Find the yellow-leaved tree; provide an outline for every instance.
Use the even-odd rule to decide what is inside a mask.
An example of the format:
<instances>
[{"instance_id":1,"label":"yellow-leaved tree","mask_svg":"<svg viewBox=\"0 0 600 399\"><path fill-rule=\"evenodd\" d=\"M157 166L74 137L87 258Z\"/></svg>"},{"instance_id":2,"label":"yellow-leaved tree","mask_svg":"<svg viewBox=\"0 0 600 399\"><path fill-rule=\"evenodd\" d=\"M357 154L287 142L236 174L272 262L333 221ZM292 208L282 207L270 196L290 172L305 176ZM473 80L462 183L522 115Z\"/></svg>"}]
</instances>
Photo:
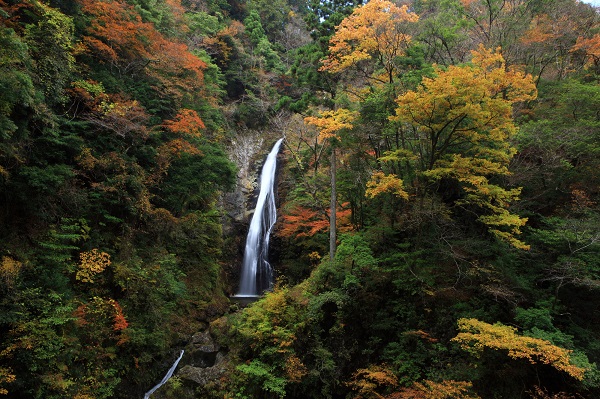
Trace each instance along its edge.
<instances>
[{"instance_id":1,"label":"yellow-leaved tree","mask_svg":"<svg viewBox=\"0 0 600 399\"><path fill-rule=\"evenodd\" d=\"M330 259L334 260L336 249L336 215L337 205L336 182L336 144L339 140L339 134L344 130L352 129L353 123L358 116L358 113L344 108L340 108L336 110L320 112L318 116L305 117L305 123L316 126L319 133L319 141L329 140L331 144L330 172L331 180L330 223L329 221L330 233Z\"/></svg>"},{"instance_id":2,"label":"yellow-leaved tree","mask_svg":"<svg viewBox=\"0 0 600 399\"><path fill-rule=\"evenodd\" d=\"M527 245L516 238L520 228L527 220L509 212L508 207L520 195L520 188L504 189L494 179L509 175L508 164L516 151L509 141L518 130L513 120L513 104L534 99L537 93L532 77L516 70L508 69L499 50L493 51L480 46L473 54L472 62L465 66L435 67L435 76L431 78L424 77L422 83L415 91L408 91L397 98L396 115L389 118L400 123L412 136L407 142L416 157L417 168L431 181L449 178L459 182L464 194L455 204L468 207L479 215L479 220L486 225L491 233L518 248L528 249Z\"/></svg>"},{"instance_id":3,"label":"yellow-leaved tree","mask_svg":"<svg viewBox=\"0 0 600 399\"><path fill-rule=\"evenodd\" d=\"M360 7L356 8L350 16L344 19L336 29L336 34L330 39L329 56L323 63L322 70L334 73L341 72L351 67L357 67L365 60L376 60L385 71L383 82L392 83L397 70L398 57L404 54L410 43L409 24L418 20L418 15L410 11L406 5L399 7L388 0L373 0Z\"/></svg>"},{"instance_id":4,"label":"yellow-leaved tree","mask_svg":"<svg viewBox=\"0 0 600 399\"><path fill-rule=\"evenodd\" d=\"M103 272L111 263L109 254L105 252L101 252L95 248L90 251L82 252L80 255L80 261L78 269L76 273L76 279L85 283L94 283L94 279L98 274Z\"/></svg>"},{"instance_id":5,"label":"yellow-leaved tree","mask_svg":"<svg viewBox=\"0 0 600 399\"><path fill-rule=\"evenodd\" d=\"M578 380L583 380L586 369L572 363L570 357L571 351L555 345L544 339L519 335L516 328L498 323L491 324L474 319L458 319L459 334L451 340L459 343L465 349L477 356L481 354L485 348L507 351L509 357L515 359L524 359L533 364L546 364Z\"/></svg>"}]
</instances>

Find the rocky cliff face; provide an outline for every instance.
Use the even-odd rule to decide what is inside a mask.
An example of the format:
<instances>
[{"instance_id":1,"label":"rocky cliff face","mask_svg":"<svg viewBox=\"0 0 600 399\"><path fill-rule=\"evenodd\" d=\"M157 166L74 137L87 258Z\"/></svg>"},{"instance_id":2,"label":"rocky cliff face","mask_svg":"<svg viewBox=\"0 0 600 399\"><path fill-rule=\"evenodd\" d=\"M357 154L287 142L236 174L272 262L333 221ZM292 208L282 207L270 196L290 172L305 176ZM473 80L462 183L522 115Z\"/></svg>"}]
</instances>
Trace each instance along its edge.
<instances>
[{"instance_id":1,"label":"rocky cliff face","mask_svg":"<svg viewBox=\"0 0 600 399\"><path fill-rule=\"evenodd\" d=\"M222 195L222 207L224 212L223 225L223 234L226 240L223 269L226 293L231 294L236 293L240 269L243 258L244 245L250 219L255 207L259 189L258 181L263 163L274 142L280 137L279 133L264 132L245 130L240 132L230 143L227 149L230 160L235 163L238 169L237 182L233 191Z\"/></svg>"},{"instance_id":2,"label":"rocky cliff face","mask_svg":"<svg viewBox=\"0 0 600 399\"><path fill-rule=\"evenodd\" d=\"M152 395L151 399L169 399L173 398L184 399L191 399L203 397L209 397L211 392L215 389L218 389L221 383L221 378L228 370L229 363L226 350L220 347L214 338L209 328L204 331L194 334L185 348L185 352L180 364L175 374L166 384L161 387Z\"/></svg>"},{"instance_id":3,"label":"rocky cliff face","mask_svg":"<svg viewBox=\"0 0 600 399\"><path fill-rule=\"evenodd\" d=\"M224 234L232 233L231 228L236 229L232 232L237 234L236 224L241 223L247 223L248 215L252 210L251 198L257 186L257 180L259 171L256 165L257 159L264 151L265 140L260 132L252 131L243 131L236 138L232 140L227 150L230 160L236 164L238 170L236 187L232 192L223 194L223 207L226 213L226 220L224 220Z\"/></svg>"}]
</instances>

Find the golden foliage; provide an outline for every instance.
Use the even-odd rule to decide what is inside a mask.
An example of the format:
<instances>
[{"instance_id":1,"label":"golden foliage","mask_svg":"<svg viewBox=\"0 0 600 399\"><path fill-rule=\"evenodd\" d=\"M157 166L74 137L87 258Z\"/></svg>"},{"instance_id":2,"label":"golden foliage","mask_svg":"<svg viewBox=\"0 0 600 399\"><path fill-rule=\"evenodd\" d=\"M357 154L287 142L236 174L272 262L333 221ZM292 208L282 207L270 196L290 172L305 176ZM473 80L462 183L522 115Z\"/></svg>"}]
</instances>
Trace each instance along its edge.
<instances>
[{"instance_id":1,"label":"golden foliage","mask_svg":"<svg viewBox=\"0 0 600 399\"><path fill-rule=\"evenodd\" d=\"M149 136L150 132L146 125L150 118L144 107L137 100L126 100L117 95L108 96L102 95L95 98L97 104L89 102L88 105L94 105L84 118L100 129L112 132L121 138L125 139L134 138L132 139L146 140Z\"/></svg>"},{"instance_id":2,"label":"golden foliage","mask_svg":"<svg viewBox=\"0 0 600 399\"><path fill-rule=\"evenodd\" d=\"M89 147L86 147L82 148L81 153L77 156L76 160L81 167L86 170L92 170L95 166L98 160L98 159L94 157Z\"/></svg>"},{"instance_id":3,"label":"golden foliage","mask_svg":"<svg viewBox=\"0 0 600 399\"><path fill-rule=\"evenodd\" d=\"M507 190L490 182L486 175L505 175L509 174L507 166L499 161L495 162L486 159L473 157L468 158L456 153L451 161L441 161L437 163L438 167L425 173L431 177L452 176L463 184L463 188L467 194L465 198L457 203L475 205L487 211L488 214L479 216L478 220L488 226L488 231L498 238L507 242L516 248L529 250L530 246L517 239L515 235L521 234L520 227L525 225L528 219L511 213L507 209L511 203L519 199L521 188Z\"/></svg>"},{"instance_id":4,"label":"golden foliage","mask_svg":"<svg viewBox=\"0 0 600 399\"><path fill-rule=\"evenodd\" d=\"M306 367L298 357L294 354L290 354L286 359L285 364L285 369L287 377L290 381L295 382L300 382L303 377L309 372Z\"/></svg>"},{"instance_id":5,"label":"golden foliage","mask_svg":"<svg viewBox=\"0 0 600 399\"><path fill-rule=\"evenodd\" d=\"M308 254L308 256L309 260L311 261L311 265L315 266L318 265L322 257L317 251L314 251Z\"/></svg>"},{"instance_id":6,"label":"golden foliage","mask_svg":"<svg viewBox=\"0 0 600 399\"><path fill-rule=\"evenodd\" d=\"M484 214L479 220L487 225L491 233L518 248L527 249L526 245L514 237L527 220L511 214L507 210L510 203L518 198L519 190L507 190L489 182L489 176L509 175L508 164L516 151L508 141L515 135L517 128L512 117L512 104L534 99L537 93L532 77L519 71L507 70L504 59L498 49L494 52L481 46L473 54L472 65L462 66L450 66L446 71L436 67L436 77L423 79L422 84L416 91L410 91L398 97L396 115L389 119L412 125L416 131L421 147L418 152L422 154L421 163L424 167L426 176L436 180L448 176L458 180L468 195L461 203L480 207Z\"/></svg>"},{"instance_id":7,"label":"golden foliage","mask_svg":"<svg viewBox=\"0 0 600 399\"><path fill-rule=\"evenodd\" d=\"M304 119L305 123L316 126L319 132L319 140L323 141L330 138L338 138L337 133L345 129L352 129L352 123L358 116L358 112L347 110L349 109L341 108L334 111L323 111L316 117L309 116Z\"/></svg>"},{"instance_id":8,"label":"golden foliage","mask_svg":"<svg viewBox=\"0 0 600 399\"><path fill-rule=\"evenodd\" d=\"M489 348L495 350L508 350L508 356L514 359L524 359L533 364L540 363L549 365L565 373L578 380L582 380L586 370L570 363L570 355L572 351L557 346L546 340L532 337L518 335L516 328L498 323L492 325L475 319L458 319L459 334L451 340L461 343L462 348L476 355L480 355L484 348Z\"/></svg>"},{"instance_id":9,"label":"golden foliage","mask_svg":"<svg viewBox=\"0 0 600 399\"><path fill-rule=\"evenodd\" d=\"M0 384L9 384L15 381L16 377L13 373L12 375L12 370L6 368L0 367ZM0 395L6 395L9 393L7 389L0 386Z\"/></svg>"},{"instance_id":10,"label":"golden foliage","mask_svg":"<svg viewBox=\"0 0 600 399\"><path fill-rule=\"evenodd\" d=\"M383 398L384 396L378 392L386 389L395 387L398 385L398 381L395 375L384 365L371 365L366 368L359 369L352 375L352 380L346 383L352 390L356 392L355 399Z\"/></svg>"},{"instance_id":11,"label":"golden foliage","mask_svg":"<svg viewBox=\"0 0 600 399\"><path fill-rule=\"evenodd\" d=\"M380 171L377 171L372 174L371 178L366 185L367 187L365 195L370 198L373 198L378 195L387 192L404 199L408 199L408 193L403 188L403 181L394 174L387 174L387 175Z\"/></svg>"},{"instance_id":12,"label":"golden foliage","mask_svg":"<svg viewBox=\"0 0 600 399\"><path fill-rule=\"evenodd\" d=\"M395 67L394 63L396 58L403 55L410 42L411 37L407 32L407 23L416 22L419 17L414 13L409 11L406 5L399 7L388 0L372 0L354 10L352 14L341 22L330 41L329 58L324 61L321 70L337 73L357 64L358 62L375 58L382 62L388 75L392 76Z\"/></svg>"},{"instance_id":13,"label":"golden foliage","mask_svg":"<svg viewBox=\"0 0 600 399\"><path fill-rule=\"evenodd\" d=\"M385 397L385 399L479 399L478 395L470 393L472 386L471 382L448 380L437 382L426 380L422 382L417 382L408 388L404 388L400 391L392 394Z\"/></svg>"},{"instance_id":14,"label":"golden foliage","mask_svg":"<svg viewBox=\"0 0 600 399\"><path fill-rule=\"evenodd\" d=\"M8 288L12 288L20 272L23 265L21 262L17 261L12 258L7 256L3 256L0 265L0 277Z\"/></svg>"},{"instance_id":15,"label":"golden foliage","mask_svg":"<svg viewBox=\"0 0 600 399\"><path fill-rule=\"evenodd\" d=\"M207 53L211 55L211 57L220 62L224 63L228 62L234 50L235 43L240 41L239 37L245 28L241 22L234 20L228 25L223 28L214 36L209 36L203 37L199 46L205 49Z\"/></svg>"},{"instance_id":16,"label":"golden foliage","mask_svg":"<svg viewBox=\"0 0 600 399\"><path fill-rule=\"evenodd\" d=\"M93 249L90 251L80 253L80 259L79 268L76 274L76 279L86 283L93 283L96 275L102 272L111 264L110 257L108 253L98 251L98 249Z\"/></svg>"},{"instance_id":17,"label":"golden foliage","mask_svg":"<svg viewBox=\"0 0 600 399\"><path fill-rule=\"evenodd\" d=\"M526 75L519 71L510 71L506 69L505 61L498 49L494 52L481 46L473 52L472 66L450 66L446 71L436 67L436 76L432 78L423 77L422 86L416 91L410 91L398 97L397 116L390 119L411 123L423 131L434 134L446 131L473 143L479 143L485 140L492 140L501 145L501 150L507 150L508 144L502 143L517 131L512 118L512 103L530 100L536 98L536 88L530 75ZM443 140L439 145L453 143ZM433 148L438 151L443 148ZM459 141L457 136L454 141Z\"/></svg>"}]
</instances>

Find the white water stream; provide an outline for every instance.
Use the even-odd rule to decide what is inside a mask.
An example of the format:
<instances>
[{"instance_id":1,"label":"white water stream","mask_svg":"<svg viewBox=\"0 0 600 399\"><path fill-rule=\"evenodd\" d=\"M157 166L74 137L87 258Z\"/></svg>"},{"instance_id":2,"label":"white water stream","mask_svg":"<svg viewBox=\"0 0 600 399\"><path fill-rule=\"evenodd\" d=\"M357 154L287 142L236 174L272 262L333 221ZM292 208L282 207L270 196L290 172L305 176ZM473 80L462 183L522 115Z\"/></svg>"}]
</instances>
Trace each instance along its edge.
<instances>
[{"instance_id":1,"label":"white water stream","mask_svg":"<svg viewBox=\"0 0 600 399\"><path fill-rule=\"evenodd\" d=\"M241 274L239 291L236 297L256 297L273 286L273 273L272 268L268 261L268 254L270 234L276 220L276 211L274 190L277 155L284 139L280 138L275 144L268 156L263 166L260 178L260 191L255 210L248 231Z\"/></svg>"},{"instance_id":2,"label":"white water stream","mask_svg":"<svg viewBox=\"0 0 600 399\"><path fill-rule=\"evenodd\" d=\"M270 234L276 220L276 211L274 190L277 155L284 139L280 138L275 144L268 156L263 166L260 178L260 191L255 210L250 225L246 242L239 292L235 297L256 297L266 290L272 288L273 282L273 274L271 266L268 261L268 253ZM144 395L144 399L149 399L152 394L170 379L183 355L183 349L179 356L162 380Z\"/></svg>"},{"instance_id":3,"label":"white water stream","mask_svg":"<svg viewBox=\"0 0 600 399\"><path fill-rule=\"evenodd\" d=\"M155 386L144 395L144 399L149 399L152 394L163 385L168 381L174 372L179 362L183 356L184 352L182 349L178 358L171 367L163 378L160 383Z\"/></svg>"}]
</instances>

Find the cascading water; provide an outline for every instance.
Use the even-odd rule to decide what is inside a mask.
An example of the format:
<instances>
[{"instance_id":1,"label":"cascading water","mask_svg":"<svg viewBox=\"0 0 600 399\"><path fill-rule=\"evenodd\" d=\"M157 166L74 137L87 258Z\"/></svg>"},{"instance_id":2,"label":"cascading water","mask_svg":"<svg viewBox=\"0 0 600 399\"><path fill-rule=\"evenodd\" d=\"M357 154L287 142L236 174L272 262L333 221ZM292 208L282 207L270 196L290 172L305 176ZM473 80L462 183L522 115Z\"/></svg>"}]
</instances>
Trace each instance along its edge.
<instances>
[{"instance_id":1,"label":"cascading water","mask_svg":"<svg viewBox=\"0 0 600 399\"><path fill-rule=\"evenodd\" d=\"M274 189L277 154L284 139L280 138L275 144L268 156L262 169L260 180L260 191L255 210L250 225L247 237L239 289L237 297L256 297L272 287L273 281L272 268L268 261L268 251L270 234L276 220L276 210L274 194Z\"/></svg>"},{"instance_id":2,"label":"cascading water","mask_svg":"<svg viewBox=\"0 0 600 399\"><path fill-rule=\"evenodd\" d=\"M182 358L185 350L181 350L179 357L176 360L161 381L144 395L144 399L149 399L152 394L169 380L174 372L178 364Z\"/></svg>"}]
</instances>

